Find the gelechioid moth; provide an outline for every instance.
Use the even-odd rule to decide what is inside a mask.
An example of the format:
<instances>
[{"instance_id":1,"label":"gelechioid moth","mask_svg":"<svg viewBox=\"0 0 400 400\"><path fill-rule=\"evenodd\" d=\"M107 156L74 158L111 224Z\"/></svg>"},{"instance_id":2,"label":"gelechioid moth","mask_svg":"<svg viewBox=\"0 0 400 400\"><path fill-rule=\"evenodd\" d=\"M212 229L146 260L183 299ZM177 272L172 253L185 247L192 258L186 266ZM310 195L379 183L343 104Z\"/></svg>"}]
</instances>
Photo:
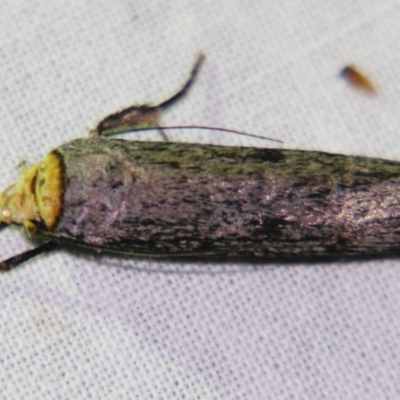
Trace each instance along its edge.
<instances>
[{"instance_id":1,"label":"gelechioid moth","mask_svg":"<svg viewBox=\"0 0 400 400\"><path fill-rule=\"evenodd\" d=\"M257 262L280 261L348 260L370 257L387 257L400 255L400 163L380 159L307 151L207 145L167 142L143 142L110 138L114 134L137 129L144 126L157 126L159 113L185 95L194 80L203 60L200 55L187 82L177 94L157 106L133 106L104 118L90 134L89 138L73 140L53 150L36 164L22 167L17 182L5 188L0 199L0 222L5 226L10 224L23 226L30 237L41 238L41 245L0 263L0 270L7 271L36 255L66 246L84 247L142 257L209 260L240 260Z\"/></svg>"}]
</instances>

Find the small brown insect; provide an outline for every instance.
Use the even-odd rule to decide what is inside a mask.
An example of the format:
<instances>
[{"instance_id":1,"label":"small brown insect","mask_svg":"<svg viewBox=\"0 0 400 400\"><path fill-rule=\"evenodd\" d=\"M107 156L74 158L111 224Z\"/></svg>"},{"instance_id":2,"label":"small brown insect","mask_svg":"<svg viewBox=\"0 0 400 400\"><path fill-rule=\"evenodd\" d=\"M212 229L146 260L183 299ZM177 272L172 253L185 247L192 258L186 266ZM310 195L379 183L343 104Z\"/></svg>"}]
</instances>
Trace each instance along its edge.
<instances>
[{"instance_id":1,"label":"small brown insect","mask_svg":"<svg viewBox=\"0 0 400 400\"><path fill-rule=\"evenodd\" d=\"M374 95L377 93L376 87L369 78L354 65L348 65L341 70L340 75L342 77L351 85L367 94Z\"/></svg>"}]
</instances>

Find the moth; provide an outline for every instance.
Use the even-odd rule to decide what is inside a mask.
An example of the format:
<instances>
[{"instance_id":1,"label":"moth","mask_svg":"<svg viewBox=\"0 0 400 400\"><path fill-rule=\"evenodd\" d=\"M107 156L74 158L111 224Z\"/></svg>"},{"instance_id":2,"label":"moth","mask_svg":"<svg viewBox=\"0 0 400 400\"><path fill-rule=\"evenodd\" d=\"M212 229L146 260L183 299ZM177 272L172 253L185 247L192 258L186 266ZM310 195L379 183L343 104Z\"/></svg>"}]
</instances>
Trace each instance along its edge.
<instances>
[{"instance_id":1,"label":"moth","mask_svg":"<svg viewBox=\"0 0 400 400\"><path fill-rule=\"evenodd\" d=\"M325 261L397 256L400 252L400 163L387 160L310 151L208 145L170 142L143 142L111 138L115 134L148 126L157 126L160 113L185 95L192 84L203 60L200 55L184 87L167 101L155 106L133 106L104 118L87 138L73 140L56 148L35 164L22 168L18 180L3 191L0 198L0 219L2 226L14 225L22 226L30 237L40 239L40 245L0 263L0 270L7 271L36 255L65 247L86 248L135 256L177 260L237 260L257 262L286 261Z\"/></svg>"}]
</instances>

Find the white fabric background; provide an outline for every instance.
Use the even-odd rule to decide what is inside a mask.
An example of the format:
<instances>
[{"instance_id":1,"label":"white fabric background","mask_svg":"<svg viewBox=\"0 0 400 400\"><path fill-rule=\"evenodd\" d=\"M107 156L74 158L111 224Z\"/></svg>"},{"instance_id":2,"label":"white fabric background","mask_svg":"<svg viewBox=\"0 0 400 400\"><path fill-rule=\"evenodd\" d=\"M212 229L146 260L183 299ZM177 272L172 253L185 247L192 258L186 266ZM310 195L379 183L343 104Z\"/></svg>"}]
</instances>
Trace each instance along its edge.
<instances>
[{"instance_id":1,"label":"white fabric background","mask_svg":"<svg viewBox=\"0 0 400 400\"><path fill-rule=\"evenodd\" d=\"M323 265L187 265L87 256L60 252L33 260L13 272L0 277L0 398L9 399L150 399L400 399L400 259ZM163 101L182 85L199 50L208 56L198 80L187 98L162 117L163 124L202 124L234 128L282 139L286 148L300 148L399 159L400 127L400 2L393 0L372 1L318 0L175 1L165 2L160 0L114 1L73 0L52 2L36 0L3 0L0 4L0 189L14 181L19 160L36 161L56 146L85 134L103 116L127 105ZM350 61L366 69L379 87L379 97L369 98L350 88L338 77L339 70ZM169 133L174 140L274 147L271 143L226 134L186 131ZM9 229L0 234L1 259L8 257L33 245L20 231ZM157 138L156 133L145 133L139 138Z\"/></svg>"}]
</instances>

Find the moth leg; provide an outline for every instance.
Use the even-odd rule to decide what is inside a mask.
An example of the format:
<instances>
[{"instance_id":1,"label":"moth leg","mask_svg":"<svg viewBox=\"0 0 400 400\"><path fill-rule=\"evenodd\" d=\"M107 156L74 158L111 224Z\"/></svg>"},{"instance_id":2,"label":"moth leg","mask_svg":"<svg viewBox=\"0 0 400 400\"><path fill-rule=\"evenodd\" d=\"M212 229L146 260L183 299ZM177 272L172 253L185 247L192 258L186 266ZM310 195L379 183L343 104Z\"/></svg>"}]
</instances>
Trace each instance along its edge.
<instances>
[{"instance_id":1,"label":"moth leg","mask_svg":"<svg viewBox=\"0 0 400 400\"><path fill-rule=\"evenodd\" d=\"M95 128L91 130L90 135L91 137L110 136L126 132L130 132L135 130L139 130L143 128L158 127L158 120L161 112L173 105L185 95L193 84L197 76L201 66L205 58L204 54L200 54L197 59L188 79L182 88L174 95L170 98L156 106L146 105L136 106L132 106L110 115L101 120ZM159 131L163 140L168 140L167 136L160 127Z\"/></svg>"},{"instance_id":2,"label":"moth leg","mask_svg":"<svg viewBox=\"0 0 400 400\"><path fill-rule=\"evenodd\" d=\"M59 246L59 243L55 241L49 241L33 249L24 252L10 258L1 262L0 263L0 272L6 272L11 270L15 268L24 262L38 255L56 250Z\"/></svg>"},{"instance_id":3,"label":"moth leg","mask_svg":"<svg viewBox=\"0 0 400 400\"><path fill-rule=\"evenodd\" d=\"M161 127L157 124L154 126L157 127L157 130L163 141L169 141L168 137L163 128Z\"/></svg>"},{"instance_id":4,"label":"moth leg","mask_svg":"<svg viewBox=\"0 0 400 400\"><path fill-rule=\"evenodd\" d=\"M189 90L192 86L195 81L200 70L201 66L205 59L205 55L201 53L197 56L196 61L191 71L190 75L188 79L182 88L174 95L170 98L160 104L156 106L164 110L168 108L184 97Z\"/></svg>"}]
</instances>

